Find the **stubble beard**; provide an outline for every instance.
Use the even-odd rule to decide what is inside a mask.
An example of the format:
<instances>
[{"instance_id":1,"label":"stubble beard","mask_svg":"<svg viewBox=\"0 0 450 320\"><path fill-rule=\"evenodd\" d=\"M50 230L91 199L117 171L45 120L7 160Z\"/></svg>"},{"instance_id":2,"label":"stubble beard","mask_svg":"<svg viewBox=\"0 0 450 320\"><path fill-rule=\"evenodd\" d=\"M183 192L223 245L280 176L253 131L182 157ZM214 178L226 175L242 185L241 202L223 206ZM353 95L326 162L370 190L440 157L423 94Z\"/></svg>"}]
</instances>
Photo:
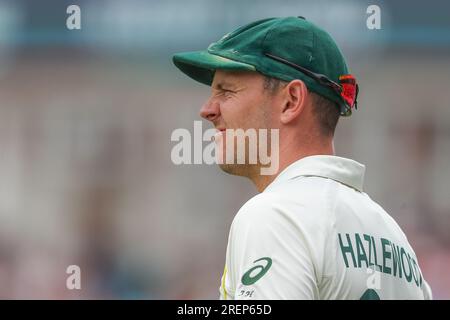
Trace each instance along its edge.
<instances>
[{"instance_id":1,"label":"stubble beard","mask_svg":"<svg viewBox=\"0 0 450 320\"><path fill-rule=\"evenodd\" d=\"M226 163L226 153L227 152L223 151L223 163L218 163L221 170L229 174L239 176L246 177L252 179L260 174L261 165L259 157L259 149L261 141L259 139L259 129L256 128L257 132L257 138L256 155L257 159L256 163L250 163L250 154L249 139L246 138L245 145L245 160L243 164L239 164L237 160L237 145L236 136L234 139L233 162L231 163ZM257 127L264 129L269 130L269 122L268 111L269 105L265 103L259 107L262 112L261 117L259 123L263 125ZM226 139L224 143L224 147L222 150L226 150Z\"/></svg>"}]
</instances>

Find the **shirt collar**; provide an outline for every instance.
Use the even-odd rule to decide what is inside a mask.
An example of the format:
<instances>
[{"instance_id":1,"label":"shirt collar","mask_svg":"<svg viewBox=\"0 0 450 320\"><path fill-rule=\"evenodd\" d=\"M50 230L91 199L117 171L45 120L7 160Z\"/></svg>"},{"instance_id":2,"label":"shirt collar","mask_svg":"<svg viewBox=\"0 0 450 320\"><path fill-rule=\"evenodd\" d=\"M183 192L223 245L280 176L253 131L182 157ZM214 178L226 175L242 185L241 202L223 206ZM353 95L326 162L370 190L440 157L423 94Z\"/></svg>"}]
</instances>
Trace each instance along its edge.
<instances>
[{"instance_id":1,"label":"shirt collar","mask_svg":"<svg viewBox=\"0 0 450 320\"><path fill-rule=\"evenodd\" d=\"M290 180L300 176L317 176L331 179L353 188L361 192L363 191L363 184L365 169L365 165L353 160L336 156L324 155L314 155L312 156L305 157L291 164L280 173L265 190L272 188L272 187L288 180Z\"/></svg>"}]
</instances>

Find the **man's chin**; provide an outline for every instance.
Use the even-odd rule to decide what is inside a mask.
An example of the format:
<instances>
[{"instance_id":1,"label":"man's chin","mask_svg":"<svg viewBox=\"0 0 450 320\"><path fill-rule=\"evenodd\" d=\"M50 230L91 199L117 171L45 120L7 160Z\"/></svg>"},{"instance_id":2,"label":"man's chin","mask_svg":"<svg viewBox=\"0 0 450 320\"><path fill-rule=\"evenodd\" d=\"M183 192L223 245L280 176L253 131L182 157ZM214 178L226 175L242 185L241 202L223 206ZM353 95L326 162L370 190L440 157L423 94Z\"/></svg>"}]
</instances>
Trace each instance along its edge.
<instances>
[{"instance_id":1,"label":"man's chin","mask_svg":"<svg viewBox=\"0 0 450 320\"><path fill-rule=\"evenodd\" d=\"M218 164L221 170L229 174L238 176L249 177L251 174L252 169L255 169L254 166L250 166L246 164Z\"/></svg>"},{"instance_id":2,"label":"man's chin","mask_svg":"<svg viewBox=\"0 0 450 320\"><path fill-rule=\"evenodd\" d=\"M229 174L236 175L237 175L238 169L235 167L238 165L232 164L218 164L219 168L223 171Z\"/></svg>"}]
</instances>

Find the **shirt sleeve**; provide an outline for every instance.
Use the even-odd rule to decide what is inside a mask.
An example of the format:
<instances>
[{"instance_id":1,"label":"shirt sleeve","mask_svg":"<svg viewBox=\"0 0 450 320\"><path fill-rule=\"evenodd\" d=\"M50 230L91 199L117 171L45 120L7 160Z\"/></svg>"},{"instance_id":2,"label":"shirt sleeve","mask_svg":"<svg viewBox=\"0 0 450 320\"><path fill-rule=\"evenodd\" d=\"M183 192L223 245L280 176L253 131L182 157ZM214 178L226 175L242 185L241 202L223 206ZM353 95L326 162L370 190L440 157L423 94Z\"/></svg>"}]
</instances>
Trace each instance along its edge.
<instances>
[{"instance_id":1,"label":"shirt sleeve","mask_svg":"<svg viewBox=\"0 0 450 320\"><path fill-rule=\"evenodd\" d=\"M252 199L243 206L234 219L230 230L225 267L221 283L220 295L221 299L318 299L318 292L315 268L310 254L310 250L305 236L306 232L299 222L283 212L277 204L277 200L261 193Z\"/></svg>"}]
</instances>

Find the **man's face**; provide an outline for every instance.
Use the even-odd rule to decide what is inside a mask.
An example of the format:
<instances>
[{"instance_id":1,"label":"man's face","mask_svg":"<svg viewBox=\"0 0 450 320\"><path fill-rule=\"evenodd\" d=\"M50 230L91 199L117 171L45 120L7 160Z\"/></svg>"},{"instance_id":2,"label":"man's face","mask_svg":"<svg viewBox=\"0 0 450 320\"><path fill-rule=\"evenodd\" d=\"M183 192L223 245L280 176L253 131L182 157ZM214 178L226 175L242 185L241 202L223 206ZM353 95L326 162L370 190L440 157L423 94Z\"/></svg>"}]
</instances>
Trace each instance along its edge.
<instances>
[{"instance_id":1,"label":"man's face","mask_svg":"<svg viewBox=\"0 0 450 320\"><path fill-rule=\"evenodd\" d=\"M200 115L207 120L211 121L217 130L221 131L219 138L223 139L224 145L223 153L226 153L226 135L224 130L235 129L242 129L245 131L249 129L270 129L271 107L271 96L264 89L264 77L256 72L233 72L217 70L215 74L211 88L211 96L202 107L200 111ZM245 149L246 159L245 164L236 164L236 150L237 144L235 140L234 147L234 164L220 164L220 167L225 171L232 174L247 176L250 170L254 170L257 166L248 163L248 144ZM226 154L223 155L225 160Z\"/></svg>"}]
</instances>

